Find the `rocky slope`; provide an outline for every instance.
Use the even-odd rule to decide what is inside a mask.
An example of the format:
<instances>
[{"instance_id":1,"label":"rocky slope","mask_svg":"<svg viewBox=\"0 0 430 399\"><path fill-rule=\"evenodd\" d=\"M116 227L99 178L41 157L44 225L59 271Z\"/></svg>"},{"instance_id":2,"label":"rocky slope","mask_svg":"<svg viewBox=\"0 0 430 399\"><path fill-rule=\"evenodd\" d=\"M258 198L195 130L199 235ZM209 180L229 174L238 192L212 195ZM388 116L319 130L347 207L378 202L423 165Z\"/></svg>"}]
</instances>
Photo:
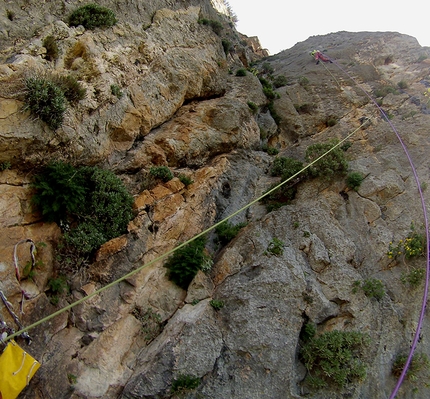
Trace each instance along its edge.
<instances>
[{"instance_id":1,"label":"rocky slope","mask_svg":"<svg viewBox=\"0 0 430 399\"><path fill-rule=\"evenodd\" d=\"M416 289L401 281L402 274L425 267L424 257L394 260L387 256L389 245L409 236L411 223L422 233L423 214L414 177L407 159L391 127L362 89L376 97L409 149L428 203L429 162L427 154L430 107L424 92L430 85L429 48L421 48L414 38L394 33L339 33L314 37L266 60L256 41L238 34L227 17L217 12L209 1L102 2L113 10L119 22L111 28L91 31L66 25L67 16L80 2L32 4L19 1L1 4L0 127L0 218L0 287L14 305L20 301L21 292L13 271L13 248L20 239L30 238L39 245L36 259L43 264L31 279L24 279L21 285L32 297L24 303L23 324L28 325L152 260L245 206L278 180L269 173L275 157L262 148L278 148L280 155L304 161L307 146L341 138L356 130L345 150L349 170L366 176L357 191L348 188L344 177L309 179L298 184L295 199L271 213L258 201L231 219L233 223L248 222L235 239L222 248L211 231L207 249L215 261L209 273L199 272L186 292L168 280L162 260L30 331L34 343L27 349L43 364L21 398L173 398L172 384L181 374L199 378L199 386L182 393L187 398L387 398L397 382L391 371L397 355L407 353L414 334L421 306L423 282ZM103 245L88 266L68 269L56 260L56 246L62 233L59 225L48 223L30 207L32 175L49 161L61 159L77 165L97 165L114 171L133 193L135 215L125 234ZM300 351L305 324L315 325L318 334L335 330L364 332L370 339L361 354L367 372L362 382L350 381L342 388L333 386L312 390ZM72 74L87 90L85 98L67 109L63 125L54 131L23 108L25 77L55 74ZM183 173L194 181L187 187L177 178L154 187L146 184L147 171L153 166L168 165L177 177ZM426 367L402 385L399 398L427 398ZM54 306L48 283L58 272L66 272L69 289ZM284 75L286 82L275 90L280 96L270 103L256 74L268 80ZM380 300L367 296L354 282L378 279L385 288ZM58 42L59 54L55 61L47 60L43 39L51 34ZM308 53L318 47L336 62L317 66ZM430 325L426 320L417 352L430 356L428 341ZM204 18L221 22L221 33L198 21ZM21 267L30 259L25 243L18 251ZM215 298L225 305L216 311L210 302ZM113 95L111 85L119 86L123 96ZM3 306L0 316L14 325ZM249 68L245 76L235 76L240 68ZM273 243L281 242L278 253L272 254Z\"/></svg>"}]
</instances>

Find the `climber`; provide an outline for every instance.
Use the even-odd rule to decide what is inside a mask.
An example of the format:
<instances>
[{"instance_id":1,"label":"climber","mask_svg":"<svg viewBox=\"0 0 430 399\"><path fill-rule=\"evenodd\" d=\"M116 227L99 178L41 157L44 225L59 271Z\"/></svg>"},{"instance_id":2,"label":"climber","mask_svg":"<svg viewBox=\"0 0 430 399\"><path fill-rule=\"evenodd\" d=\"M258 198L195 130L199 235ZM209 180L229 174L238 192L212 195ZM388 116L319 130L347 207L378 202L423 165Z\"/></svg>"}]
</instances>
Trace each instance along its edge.
<instances>
[{"instance_id":1,"label":"climber","mask_svg":"<svg viewBox=\"0 0 430 399\"><path fill-rule=\"evenodd\" d=\"M321 52L317 50L313 50L311 53L311 54L315 59L317 61L316 64L319 64L320 60L326 63L327 62L333 63L332 62L328 57L324 56Z\"/></svg>"}]
</instances>

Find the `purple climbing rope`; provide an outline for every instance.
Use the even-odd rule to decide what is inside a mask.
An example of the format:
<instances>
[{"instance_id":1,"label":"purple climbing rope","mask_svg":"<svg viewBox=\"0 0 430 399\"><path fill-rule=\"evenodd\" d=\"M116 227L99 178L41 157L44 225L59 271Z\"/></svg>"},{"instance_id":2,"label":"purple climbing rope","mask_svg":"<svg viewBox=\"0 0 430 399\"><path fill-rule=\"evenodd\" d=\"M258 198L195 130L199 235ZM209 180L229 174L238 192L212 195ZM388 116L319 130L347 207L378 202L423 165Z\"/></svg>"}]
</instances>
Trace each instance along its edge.
<instances>
[{"instance_id":1,"label":"purple climbing rope","mask_svg":"<svg viewBox=\"0 0 430 399\"><path fill-rule=\"evenodd\" d=\"M398 379L397 383L390 396L389 399L394 399L396 396L403 382L413 357L419 338L425 314L426 304L427 304L430 275L430 261L429 256L430 248L429 229L427 211L425 202L418 175L411 157L407 148L397 130L383 110L366 90L345 70L334 60L326 56L328 58L357 85L374 104L388 123L395 134L403 149L408 159L419 191L423 213L426 235L426 277L421 310L415 334L408 357L401 374Z\"/></svg>"}]
</instances>

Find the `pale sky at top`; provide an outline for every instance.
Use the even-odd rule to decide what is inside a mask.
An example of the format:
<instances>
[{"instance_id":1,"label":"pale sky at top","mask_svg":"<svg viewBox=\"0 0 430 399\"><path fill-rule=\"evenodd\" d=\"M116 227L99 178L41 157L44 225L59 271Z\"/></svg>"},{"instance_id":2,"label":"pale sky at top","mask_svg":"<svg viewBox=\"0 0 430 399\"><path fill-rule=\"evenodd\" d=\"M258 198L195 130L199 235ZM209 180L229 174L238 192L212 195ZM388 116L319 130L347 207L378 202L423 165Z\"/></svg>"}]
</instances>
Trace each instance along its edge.
<instances>
[{"instance_id":1,"label":"pale sky at top","mask_svg":"<svg viewBox=\"0 0 430 399\"><path fill-rule=\"evenodd\" d=\"M226 0L239 19L236 28L239 32L248 36L258 36L263 48L267 48L272 55L289 48L311 36L320 35L341 31L357 32L361 31L380 32L388 31L397 32L415 37L421 46L430 46L430 0L393 1L381 0L361 0L350 2L335 0L298 0L294 1L282 0L264 0L260 2L245 0Z\"/></svg>"}]
</instances>

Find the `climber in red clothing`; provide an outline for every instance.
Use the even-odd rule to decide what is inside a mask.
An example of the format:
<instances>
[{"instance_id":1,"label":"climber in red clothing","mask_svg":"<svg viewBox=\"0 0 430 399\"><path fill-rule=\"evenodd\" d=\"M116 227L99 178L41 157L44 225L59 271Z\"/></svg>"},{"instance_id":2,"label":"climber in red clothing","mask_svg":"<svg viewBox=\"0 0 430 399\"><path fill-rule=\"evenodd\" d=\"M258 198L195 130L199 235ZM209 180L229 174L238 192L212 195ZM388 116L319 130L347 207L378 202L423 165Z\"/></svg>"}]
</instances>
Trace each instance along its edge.
<instances>
[{"instance_id":1,"label":"climber in red clothing","mask_svg":"<svg viewBox=\"0 0 430 399\"><path fill-rule=\"evenodd\" d=\"M328 57L324 56L321 52L317 50L313 50L311 53L311 55L315 58L316 62L316 64L319 64L320 60L326 63L327 62L333 63L332 62Z\"/></svg>"}]
</instances>

